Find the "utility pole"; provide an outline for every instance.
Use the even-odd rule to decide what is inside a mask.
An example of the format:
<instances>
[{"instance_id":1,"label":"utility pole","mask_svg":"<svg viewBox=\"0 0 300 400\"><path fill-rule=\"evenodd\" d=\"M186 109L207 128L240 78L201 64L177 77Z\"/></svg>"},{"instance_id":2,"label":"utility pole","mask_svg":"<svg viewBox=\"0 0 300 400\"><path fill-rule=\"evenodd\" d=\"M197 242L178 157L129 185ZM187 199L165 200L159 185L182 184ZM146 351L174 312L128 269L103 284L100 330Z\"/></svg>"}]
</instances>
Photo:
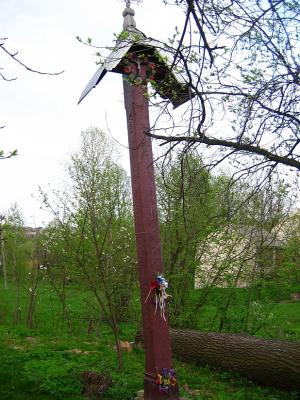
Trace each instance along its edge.
<instances>
[{"instance_id":1,"label":"utility pole","mask_svg":"<svg viewBox=\"0 0 300 400\"><path fill-rule=\"evenodd\" d=\"M4 287L4 289L7 289L7 273L6 268L5 251L5 247L4 228L4 224L5 216L1 214L0 213L1 231L1 236L0 241L1 239L1 263L3 271Z\"/></svg>"},{"instance_id":2,"label":"utility pole","mask_svg":"<svg viewBox=\"0 0 300 400\"><path fill-rule=\"evenodd\" d=\"M141 31L137 29L134 17L135 12L130 6L130 1L127 0L125 9L123 13L124 20L122 33L114 46L114 50L94 75L82 93L78 103L97 85L108 71L119 73L123 75L124 98L127 120L128 135L134 215L142 312L145 355L144 400L179 400L177 378L172 366L172 358L167 313L165 309L161 312L157 312L157 298L152 286L157 275L162 274L163 270L160 241L160 230L158 216L151 139L147 134L150 129L147 84L155 81L157 91L162 97L171 101L175 108L191 98L191 92L184 79L180 74L176 74L171 68L172 62L167 63L165 54L161 54L161 43L146 37Z\"/></svg>"}]
</instances>

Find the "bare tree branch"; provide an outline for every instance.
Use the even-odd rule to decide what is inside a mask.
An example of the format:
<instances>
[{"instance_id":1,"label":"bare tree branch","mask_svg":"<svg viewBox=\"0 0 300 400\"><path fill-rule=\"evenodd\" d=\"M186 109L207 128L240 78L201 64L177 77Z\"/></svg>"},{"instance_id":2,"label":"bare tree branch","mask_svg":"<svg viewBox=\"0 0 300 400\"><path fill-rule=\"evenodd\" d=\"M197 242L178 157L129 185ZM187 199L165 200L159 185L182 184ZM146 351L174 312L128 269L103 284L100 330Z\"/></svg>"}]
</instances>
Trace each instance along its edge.
<instances>
[{"instance_id":1,"label":"bare tree branch","mask_svg":"<svg viewBox=\"0 0 300 400\"><path fill-rule=\"evenodd\" d=\"M300 135L300 49L298 35L298 28L300 20L300 4L296 1L287 2L280 0L265 3L254 0L233 0L226 2L222 0L185 0L179 1L165 0L167 4L177 5L184 12L185 17L178 41L172 50L169 44L164 47L173 58L172 69L184 75L194 95L182 116L165 128L158 128L159 118L165 115L166 103L148 135L161 141L162 145L176 142L193 145L202 144L222 150L216 152L210 165L218 165L227 157L223 154L231 154L231 159L242 154L263 157L266 172L272 167L281 164L300 171L300 155L299 151ZM250 161L245 158L245 163ZM158 130L165 132L160 134Z\"/></svg>"},{"instance_id":2,"label":"bare tree branch","mask_svg":"<svg viewBox=\"0 0 300 400\"><path fill-rule=\"evenodd\" d=\"M209 146L219 146L233 149L239 151L254 154L265 157L268 160L273 162L278 163L295 168L300 170L300 161L284 156L277 155L263 148L249 144L230 141L222 139L209 138L204 135L200 137L180 136L169 136L153 134L149 132L146 132L147 135L151 137L159 140L163 140L162 146L163 145L173 142L184 142L196 144L198 143L205 144Z\"/></svg>"},{"instance_id":3,"label":"bare tree branch","mask_svg":"<svg viewBox=\"0 0 300 400\"><path fill-rule=\"evenodd\" d=\"M59 75L63 73L65 71L55 72L54 73L48 72L43 72L32 68L27 65L18 58L17 59L18 52L16 52L14 53L6 49L5 44L5 40L8 38L2 38L2 43L0 43L0 48L12 59L17 63L27 70L31 72L36 73L42 75ZM16 78L11 79L7 79L3 78L4 80L15 80ZM3 77L2 74L0 75Z\"/></svg>"}]
</instances>

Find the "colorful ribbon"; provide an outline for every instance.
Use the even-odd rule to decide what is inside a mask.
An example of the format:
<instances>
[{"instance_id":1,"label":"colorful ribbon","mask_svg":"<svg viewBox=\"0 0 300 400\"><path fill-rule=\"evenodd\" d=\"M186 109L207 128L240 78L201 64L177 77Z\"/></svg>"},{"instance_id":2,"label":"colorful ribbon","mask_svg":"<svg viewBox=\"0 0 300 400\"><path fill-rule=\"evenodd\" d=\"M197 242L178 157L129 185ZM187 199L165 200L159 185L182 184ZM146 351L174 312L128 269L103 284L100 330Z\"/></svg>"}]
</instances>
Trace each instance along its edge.
<instances>
[{"instance_id":1,"label":"colorful ribbon","mask_svg":"<svg viewBox=\"0 0 300 400\"><path fill-rule=\"evenodd\" d=\"M166 293L166 289L168 288L168 283L162 274L157 274L157 275L155 280L151 282L149 292L145 300L145 304L152 292L154 292L155 298L155 315L159 307L161 317L166 321L165 313L166 303L167 298L171 296Z\"/></svg>"}]
</instances>

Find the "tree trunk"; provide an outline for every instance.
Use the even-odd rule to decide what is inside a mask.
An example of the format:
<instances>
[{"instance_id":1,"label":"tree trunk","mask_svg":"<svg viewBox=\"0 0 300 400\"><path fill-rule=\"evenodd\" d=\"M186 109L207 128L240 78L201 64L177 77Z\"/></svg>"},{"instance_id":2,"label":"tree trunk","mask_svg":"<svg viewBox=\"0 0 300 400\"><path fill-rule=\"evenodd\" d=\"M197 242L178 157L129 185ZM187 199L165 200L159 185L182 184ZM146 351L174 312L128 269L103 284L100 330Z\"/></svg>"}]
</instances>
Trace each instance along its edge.
<instances>
[{"instance_id":1,"label":"tree trunk","mask_svg":"<svg viewBox=\"0 0 300 400\"><path fill-rule=\"evenodd\" d=\"M3 226L2 225L1 234L1 262L3 271L4 289L7 289L7 272L6 267L5 250L5 242L3 230Z\"/></svg>"},{"instance_id":2,"label":"tree trunk","mask_svg":"<svg viewBox=\"0 0 300 400\"><path fill-rule=\"evenodd\" d=\"M173 353L176 357L185 361L197 363L201 365L208 365L217 368L234 371L260 384L272 386L287 389L300 389L300 343L274 340L267 340L245 335L207 332L207 333L190 330L171 329L170 333ZM137 333L137 340L142 341L141 333Z\"/></svg>"}]
</instances>

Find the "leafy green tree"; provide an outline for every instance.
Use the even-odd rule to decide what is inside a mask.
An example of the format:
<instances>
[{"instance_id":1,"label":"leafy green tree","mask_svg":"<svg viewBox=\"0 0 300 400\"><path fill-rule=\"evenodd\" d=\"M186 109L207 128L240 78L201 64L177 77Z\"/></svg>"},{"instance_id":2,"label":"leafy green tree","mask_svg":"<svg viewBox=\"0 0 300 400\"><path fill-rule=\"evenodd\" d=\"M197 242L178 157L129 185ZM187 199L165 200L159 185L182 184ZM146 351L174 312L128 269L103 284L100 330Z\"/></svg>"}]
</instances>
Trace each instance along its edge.
<instances>
[{"instance_id":1,"label":"leafy green tree","mask_svg":"<svg viewBox=\"0 0 300 400\"><path fill-rule=\"evenodd\" d=\"M3 239L2 244L2 260L4 255L6 275L5 278L7 288L8 282L12 283L15 290L15 306L13 319L16 324L21 323L25 310L21 310L21 293L24 287L32 288L32 279L38 267L38 263L35 263L37 259L37 247L36 238L26 237L23 216L21 211L17 204L15 204L10 207L5 216L5 222L2 226L2 235ZM30 314L30 322L28 325L32 326L36 299L36 295L35 291L26 290L32 300L29 299L29 309L27 314Z\"/></svg>"},{"instance_id":2,"label":"leafy green tree","mask_svg":"<svg viewBox=\"0 0 300 400\"><path fill-rule=\"evenodd\" d=\"M254 300L254 291L262 293L265 288L280 282L276 277L281 266L281 254L285 246L285 242L282 237L281 230L287 219L294 202L289 197L288 187L282 182L274 182L270 179L266 181L264 185L257 185L255 181L251 185L238 180L234 183L228 178L230 189L226 195L228 202L228 217L219 228L200 242L197 256L199 264L196 274L197 287L203 287L198 303L194 306L194 310L200 310L215 287L227 288L219 302L212 326L214 326L215 321L220 321L214 329L232 331L232 328L249 332L253 328L255 309L258 305ZM240 298L236 289L243 287L244 297ZM239 308L239 312L235 311Z\"/></svg>"},{"instance_id":3,"label":"leafy green tree","mask_svg":"<svg viewBox=\"0 0 300 400\"><path fill-rule=\"evenodd\" d=\"M26 239L24 231L24 221L22 213L18 205L14 203L10 208L6 214L6 227L5 231L6 241L6 258L9 274L12 278L14 282L17 282L23 275L29 260L30 255L26 243Z\"/></svg>"},{"instance_id":4,"label":"leafy green tree","mask_svg":"<svg viewBox=\"0 0 300 400\"><path fill-rule=\"evenodd\" d=\"M187 152L182 155L161 164L161 173L157 174L158 192L158 201L161 224L164 264L168 278L171 284L169 290L172 296L169 306L169 312L171 320L171 324L175 325L180 322L183 314L188 315L188 311L183 312L191 289L194 285L194 278L196 263L196 257L200 241L219 226L226 215L225 209L226 203L222 204L221 198L222 178L214 178L203 165L202 160L197 152Z\"/></svg>"},{"instance_id":5,"label":"leafy green tree","mask_svg":"<svg viewBox=\"0 0 300 400\"><path fill-rule=\"evenodd\" d=\"M283 250L282 258L280 267L276 272L276 278L281 282L286 282L289 284L300 284L300 218L299 209L291 214L286 220L284 224L282 225L280 233L282 238L285 242L285 246Z\"/></svg>"},{"instance_id":6,"label":"leafy green tree","mask_svg":"<svg viewBox=\"0 0 300 400\"><path fill-rule=\"evenodd\" d=\"M1 228L2 236L2 252L5 260L5 264L7 279L8 280L12 279L15 283L20 280L28 263L30 255L28 251L28 247L24 232L24 222L21 210L16 203L9 208L9 210L2 217L2 224Z\"/></svg>"},{"instance_id":7,"label":"leafy green tree","mask_svg":"<svg viewBox=\"0 0 300 400\"><path fill-rule=\"evenodd\" d=\"M277 233L291 207L288 188L283 182L278 182L268 179L262 185L254 181L241 181L225 175L214 176L204 165L197 151L187 151L175 158L165 159L157 176L158 188L158 200L161 222L164 263L170 284L169 290L172 296L169 305L169 312L172 326L197 328L197 315L210 296L211 291L219 284L219 280L227 279L230 289L220 305L220 312L222 311L222 326L218 329L222 329L225 320L227 329L230 322L227 317L234 304L235 289L246 275L249 287L248 296L245 300L244 315L246 321L240 323L242 327L249 325L247 319L252 307L253 293L252 289L257 282L262 280L265 274L270 275L270 266L273 262L273 253L268 255L267 263L262 266L261 273L257 275L256 266L263 254L263 249L272 248L273 242L277 240ZM214 267L210 272L212 279L202 289L197 301L191 301L190 290L194 285L195 273L203 254L212 258ZM214 249L206 248L216 241ZM237 237L233 242L233 231ZM203 284L208 277L201 280ZM213 254L209 254L210 250L214 250ZM226 258L220 263L221 257Z\"/></svg>"},{"instance_id":8,"label":"leafy green tree","mask_svg":"<svg viewBox=\"0 0 300 400\"><path fill-rule=\"evenodd\" d=\"M130 186L125 171L116 163L113 146L104 133L95 127L83 132L81 149L72 155L70 164L68 169L70 180L69 186L65 193L56 191L56 205L51 204L46 194L42 194L44 203L53 213L55 217L55 223L48 231L48 235L45 241L48 261L52 263L47 268L55 270L57 263L63 277L68 273L70 278L82 283L92 292L98 304L102 316L109 324L114 335L118 358L119 368L122 368L121 350L119 340L119 321L124 317L136 283L136 265L132 215L131 211Z\"/></svg>"}]
</instances>

